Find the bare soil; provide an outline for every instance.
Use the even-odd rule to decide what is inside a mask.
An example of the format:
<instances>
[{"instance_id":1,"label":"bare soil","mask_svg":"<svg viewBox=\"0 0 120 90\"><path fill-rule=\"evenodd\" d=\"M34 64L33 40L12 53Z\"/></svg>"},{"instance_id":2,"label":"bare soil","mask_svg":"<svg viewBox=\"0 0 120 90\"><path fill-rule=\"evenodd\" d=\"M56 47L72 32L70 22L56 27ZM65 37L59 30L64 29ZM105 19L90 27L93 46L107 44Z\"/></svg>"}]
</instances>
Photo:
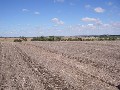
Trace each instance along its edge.
<instances>
[{"instance_id":1,"label":"bare soil","mask_svg":"<svg viewBox=\"0 0 120 90\"><path fill-rule=\"evenodd\" d=\"M0 90L119 90L120 80L120 41L87 41L89 42L82 41L78 42L74 41L67 42L63 41L55 42L46 42L43 41L39 42L23 42L19 43L9 42L0 42Z\"/></svg>"}]
</instances>

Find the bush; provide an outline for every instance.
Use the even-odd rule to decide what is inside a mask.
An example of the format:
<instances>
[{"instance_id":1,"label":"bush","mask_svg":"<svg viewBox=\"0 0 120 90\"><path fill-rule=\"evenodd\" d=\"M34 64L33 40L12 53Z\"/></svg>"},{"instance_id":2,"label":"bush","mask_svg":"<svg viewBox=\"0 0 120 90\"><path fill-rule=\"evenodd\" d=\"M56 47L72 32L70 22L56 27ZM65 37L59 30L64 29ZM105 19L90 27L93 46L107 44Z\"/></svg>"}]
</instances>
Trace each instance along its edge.
<instances>
[{"instance_id":1,"label":"bush","mask_svg":"<svg viewBox=\"0 0 120 90\"><path fill-rule=\"evenodd\" d=\"M22 42L22 40L20 39L15 39L14 42Z\"/></svg>"},{"instance_id":2,"label":"bush","mask_svg":"<svg viewBox=\"0 0 120 90\"><path fill-rule=\"evenodd\" d=\"M61 37L56 37L55 36L54 41L61 41Z\"/></svg>"},{"instance_id":3,"label":"bush","mask_svg":"<svg viewBox=\"0 0 120 90\"><path fill-rule=\"evenodd\" d=\"M27 41L27 38L23 36L19 38L23 41Z\"/></svg>"}]
</instances>

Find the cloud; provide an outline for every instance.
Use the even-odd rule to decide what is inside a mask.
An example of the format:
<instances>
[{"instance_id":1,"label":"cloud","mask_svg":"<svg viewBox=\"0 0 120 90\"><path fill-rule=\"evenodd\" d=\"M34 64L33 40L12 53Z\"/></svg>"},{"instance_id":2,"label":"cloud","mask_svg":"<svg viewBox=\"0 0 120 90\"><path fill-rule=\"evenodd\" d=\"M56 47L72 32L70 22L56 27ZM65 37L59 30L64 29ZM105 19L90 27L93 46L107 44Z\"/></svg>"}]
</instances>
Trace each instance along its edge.
<instances>
[{"instance_id":1,"label":"cloud","mask_svg":"<svg viewBox=\"0 0 120 90\"><path fill-rule=\"evenodd\" d=\"M64 2L66 0L54 0L54 3L59 2Z\"/></svg>"},{"instance_id":2,"label":"cloud","mask_svg":"<svg viewBox=\"0 0 120 90\"><path fill-rule=\"evenodd\" d=\"M88 24L88 26L93 26L95 24Z\"/></svg>"},{"instance_id":3,"label":"cloud","mask_svg":"<svg viewBox=\"0 0 120 90\"><path fill-rule=\"evenodd\" d=\"M96 22L94 23L101 21L99 19L86 17L81 19L81 20L85 22Z\"/></svg>"},{"instance_id":4,"label":"cloud","mask_svg":"<svg viewBox=\"0 0 120 90\"><path fill-rule=\"evenodd\" d=\"M105 10L102 8L100 7L98 7L93 10L98 13L103 13Z\"/></svg>"},{"instance_id":5,"label":"cloud","mask_svg":"<svg viewBox=\"0 0 120 90\"><path fill-rule=\"evenodd\" d=\"M77 33L75 34L79 33L79 31L87 32L85 31L89 30L87 31L96 30L97 28L97 26L93 24L81 25L77 24L79 25L74 25L66 27L68 28L66 29L71 31L71 29L74 33L76 30Z\"/></svg>"},{"instance_id":6,"label":"cloud","mask_svg":"<svg viewBox=\"0 0 120 90\"><path fill-rule=\"evenodd\" d=\"M81 19L83 22L94 23L94 24L99 26L102 25L102 21L99 19L86 17Z\"/></svg>"},{"instance_id":7,"label":"cloud","mask_svg":"<svg viewBox=\"0 0 120 90\"><path fill-rule=\"evenodd\" d=\"M35 15L40 15L40 12L34 12Z\"/></svg>"},{"instance_id":8,"label":"cloud","mask_svg":"<svg viewBox=\"0 0 120 90\"><path fill-rule=\"evenodd\" d=\"M23 8L25 9L22 9L23 12L29 12L30 10ZM36 11L33 13L36 15L40 15L40 12Z\"/></svg>"},{"instance_id":9,"label":"cloud","mask_svg":"<svg viewBox=\"0 0 120 90\"><path fill-rule=\"evenodd\" d=\"M114 34L111 32L115 32L113 31L118 32L120 31L120 22L113 22L111 23L102 23L100 26L95 23L84 24L72 25L66 28L68 29L65 30L69 30L76 31L77 32L78 30L78 34L80 30L81 34L83 32L85 32L86 35L86 32L89 32L89 34L95 34L93 33L98 34Z\"/></svg>"},{"instance_id":10,"label":"cloud","mask_svg":"<svg viewBox=\"0 0 120 90\"><path fill-rule=\"evenodd\" d=\"M57 18L53 18L51 21L58 25L63 25L65 23Z\"/></svg>"},{"instance_id":11,"label":"cloud","mask_svg":"<svg viewBox=\"0 0 120 90\"><path fill-rule=\"evenodd\" d=\"M30 10L26 9L22 9L23 12L28 12Z\"/></svg>"},{"instance_id":12,"label":"cloud","mask_svg":"<svg viewBox=\"0 0 120 90\"><path fill-rule=\"evenodd\" d=\"M94 29L96 29L96 25L94 24L88 24L86 27Z\"/></svg>"},{"instance_id":13,"label":"cloud","mask_svg":"<svg viewBox=\"0 0 120 90\"><path fill-rule=\"evenodd\" d=\"M113 22L112 24L111 22L111 26L117 28L119 28L120 30L120 22Z\"/></svg>"}]
</instances>

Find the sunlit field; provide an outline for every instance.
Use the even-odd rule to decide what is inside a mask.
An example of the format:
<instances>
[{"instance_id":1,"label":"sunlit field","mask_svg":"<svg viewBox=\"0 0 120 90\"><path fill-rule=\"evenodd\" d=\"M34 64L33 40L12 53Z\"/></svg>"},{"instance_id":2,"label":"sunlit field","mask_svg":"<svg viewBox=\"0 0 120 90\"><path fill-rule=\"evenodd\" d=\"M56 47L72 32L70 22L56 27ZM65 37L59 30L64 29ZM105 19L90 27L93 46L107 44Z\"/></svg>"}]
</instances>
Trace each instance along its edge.
<instances>
[{"instance_id":1,"label":"sunlit field","mask_svg":"<svg viewBox=\"0 0 120 90\"><path fill-rule=\"evenodd\" d=\"M1 90L27 90L25 89L32 90L99 90L118 90L117 86L119 85L120 77L119 78L120 72L120 41L79 41L65 41L47 42L42 41L38 42L37 41L35 42L15 42L17 43L11 42L1 42L0 45L0 65L1 69L0 74L0 84Z\"/></svg>"}]
</instances>

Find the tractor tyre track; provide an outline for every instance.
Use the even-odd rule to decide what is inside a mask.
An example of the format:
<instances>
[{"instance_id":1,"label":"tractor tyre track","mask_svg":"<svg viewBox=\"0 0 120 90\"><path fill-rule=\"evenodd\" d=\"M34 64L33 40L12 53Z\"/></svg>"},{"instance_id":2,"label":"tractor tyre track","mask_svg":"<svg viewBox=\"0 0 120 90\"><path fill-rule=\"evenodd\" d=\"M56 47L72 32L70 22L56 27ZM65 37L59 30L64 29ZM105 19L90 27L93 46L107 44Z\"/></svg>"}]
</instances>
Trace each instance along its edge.
<instances>
[{"instance_id":1,"label":"tractor tyre track","mask_svg":"<svg viewBox=\"0 0 120 90\"><path fill-rule=\"evenodd\" d=\"M64 57L68 58L72 60L75 60L81 63L85 64L89 66L92 66L96 68L100 68L97 66L103 67L101 68L97 71L100 72L98 74L101 72L99 70L102 70L100 69L104 68L110 72L111 72L110 67L112 67L112 69L115 69L111 71L117 71L118 74L120 71L120 69L118 68L113 67L109 65L107 66L102 63L97 63L89 59L88 61L88 58L74 57L76 56L72 57L71 55L63 53L61 53L58 51L54 51L50 49L47 49L41 46L34 45L32 44L24 43L24 44L26 47L29 46L37 48L46 51L44 52L52 53L58 55L62 55ZM87 73L83 71L83 73L85 73L90 76L101 81L102 82L114 87L116 87L118 85L117 80L118 78L118 82L119 80L120 79L118 75L118 77L116 77L112 75L111 74L111 79L113 77L115 78L111 80L114 81L115 79L115 82L110 82L109 77L108 79L106 78L103 79L99 77L94 75L95 74L89 73Z\"/></svg>"},{"instance_id":2,"label":"tractor tyre track","mask_svg":"<svg viewBox=\"0 0 120 90\"><path fill-rule=\"evenodd\" d=\"M81 72L88 76L90 76L90 77L100 81L103 83L107 84L112 87L116 87L116 85L108 80L103 79L99 77L98 77L91 73L92 74L84 72L84 71L85 70L81 71L78 70L78 72ZM61 55L60 53L56 51L57 52L54 52L50 50L46 49L42 47L30 44L24 44L24 46L28 47L26 46L30 47L29 46L36 48L39 48L37 49L41 48L40 49L46 51L44 52L52 53L57 55ZM75 59L77 58L72 58L62 53L63 58L64 57L71 59ZM77 69L77 68L72 66L70 67L75 68L76 68L77 71ZM65 63L64 62L64 64L65 64Z\"/></svg>"},{"instance_id":3,"label":"tractor tyre track","mask_svg":"<svg viewBox=\"0 0 120 90\"><path fill-rule=\"evenodd\" d=\"M42 65L39 64L39 65L34 61L36 60L33 60L29 57L31 56L29 56L18 47L16 45L15 48L19 53L23 59L27 64L29 67L30 68L32 68L33 72L37 75L39 79L44 86L44 89L47 90L75 90L75 88L69 84L60 77L58 76L60 75L55 75L53 74L49 71Z\"/></svg>"}]
</instances>

